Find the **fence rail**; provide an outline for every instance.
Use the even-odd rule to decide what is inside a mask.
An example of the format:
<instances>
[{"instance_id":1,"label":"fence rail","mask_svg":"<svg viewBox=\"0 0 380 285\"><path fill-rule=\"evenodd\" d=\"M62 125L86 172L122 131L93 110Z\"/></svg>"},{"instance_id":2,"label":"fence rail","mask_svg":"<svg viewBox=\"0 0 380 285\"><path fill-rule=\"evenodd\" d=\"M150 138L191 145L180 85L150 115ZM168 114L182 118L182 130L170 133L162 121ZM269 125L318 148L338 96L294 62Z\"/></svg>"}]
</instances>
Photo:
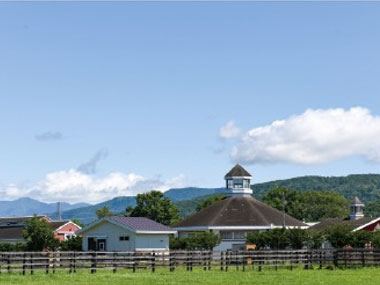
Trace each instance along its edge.
<instances>
[{"instance_id":1,"label":"fence rail","mask_svg":"<svg viewBox=\"0 0 380 285\"><path fill-rule=\"evenodd\" d=\"M380 266L380 250L374 249L344 249L342 250L285 250L271 251L267 250L257 251L228 251L222 252L200 251L132 252L0 252L0 273L20 272L33 274L35 270L43 270L47 273L54 273L58 269L65 269L74 274L77 269L86 269L94 273L98 270L111 270L116 273L119 269L130 269L134 272L139 269L148 269L155 273L156 268L163 267L168 268L172 273L178 266L190 271L195 267L201 267L205 270L216 268L227 272L231 267L237 270L256 269L260 271L265 267L283 267L291 269L301 266L307 270L315 266L322 268L327 266L346 267Z\"/></svg>"}]
</instances>

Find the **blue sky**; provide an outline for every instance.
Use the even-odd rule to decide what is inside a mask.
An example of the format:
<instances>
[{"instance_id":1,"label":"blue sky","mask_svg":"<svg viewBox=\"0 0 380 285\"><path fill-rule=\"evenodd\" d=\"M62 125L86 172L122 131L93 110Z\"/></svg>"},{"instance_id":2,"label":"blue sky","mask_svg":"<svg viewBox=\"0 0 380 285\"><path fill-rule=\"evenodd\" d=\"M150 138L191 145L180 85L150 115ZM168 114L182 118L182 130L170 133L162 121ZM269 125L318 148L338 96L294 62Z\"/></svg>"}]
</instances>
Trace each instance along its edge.
<instances>
[{"instance_id":1,"label":"blue sky","mask_svg":"<svg viewBox=\"0 0 380 285\"><path fill-rule=\"evenodd\" d=\"M1 137L0 160L0 200L32 195L43 200L85 201L86 197L70 194L65 181L82 180L76 190L90 196L93 190L99 194L93 203L118 194L134 194L150 187L189 186L218 187L223 185L223 176L238 159L253 173L256 182L306 175L344 175L352 173L377 173L379 168L376 139L378 117L380 113L380 3L339 2L303 3L298 2L182 3L177 2L147 3L116 2L110 3L0 3L0 129ZM256 155L244 158L230 154L249 130L270 125L277 120L289 120L292 116L301 117L307 109L320 110L328 115L338 108L343 108L342 122L346 122L352 107L361 107L363 116L369 117L371 127L364 135L366 153L349 149L328 159L301 161L268 152L269 160ZM108 187L109 176L114 173L124 184L125 175L135 174L140 185L132 190L108 192L101 187ZM220 128L232 121L241 134L229 139L220 139ZM80 167L89 163L92 169L82 172ZM258 141L256 137L248 147L253 149ZM376 152L376 159L368 159L369 153ZM351 136L341 144L350 145ZM327 145L317 142L319 150ZM260 137L259 143L267 143Z\"/></svg>"}]
</instances>

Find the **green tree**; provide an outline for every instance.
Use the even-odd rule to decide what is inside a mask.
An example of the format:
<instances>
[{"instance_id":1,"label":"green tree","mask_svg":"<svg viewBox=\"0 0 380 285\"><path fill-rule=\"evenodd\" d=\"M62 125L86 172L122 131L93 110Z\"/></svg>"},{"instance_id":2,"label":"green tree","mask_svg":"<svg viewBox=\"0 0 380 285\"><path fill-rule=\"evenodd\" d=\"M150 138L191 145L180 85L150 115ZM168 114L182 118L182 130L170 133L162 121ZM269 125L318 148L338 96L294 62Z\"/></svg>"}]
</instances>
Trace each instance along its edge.
<instances>
[{"instance_id":1,"label":"green tree","mask_svg":"<svg viewBox=\"0 0 380 285\"><path fill-rule=\"evenodd\" d=\"M324 231L326 240L330 242L331 245L335 248L342 248L346 246L352 245L353 241L353 236L351 227L348 226L344 224L340 224L340 225L331 226Z\"/></svg>"},{"instance_id":2,"label":"green tree","mask_svg":"<svg viewBox=\"0 0 380 285\"><path fill-rule=\"evenodd\" d=\"M263 198L263 202L281 211L282 211L284 206L283 199L284 195L286 200L285 211L286 213L298 219L302 219L303 211L304 210L302 202L302 195L300 192L291 190L281 186L272 189L268 191Z\"/></svg>"},{"instance_id":3,"label":"green tree","mask_svg":"<svg viewBox=\"0 0 380 285\"><path fill-rule=\"evenodd\" d=\"M320 249L322 245L325 240L325 236L323 232L321 231L315 231L309 230L311 231L307 231L308 237L307 243L307 247L311 249Z\"/></svg>"},{"instance_id":4,"label":"green tree","mask_svg":"<svg viewBox=\"0 0 380 285\"><path fill-rule=\"evenodd\" d=\"M105 207L96 210L96 214L98 219L100 219L106 217L112 216L114 215L112 211L110 210L108 206L103 206Z\"/></svg>"},{"instance_id":5,"label":"green tree","mask_svg":"<svg viewBox=\"0 0 380 285\"><path fill-rule=\"evenodd\" d=\"M286 203L285 212L291 216L300 220L304 220L309 222L314 221L319 221L328 218L339 217L344 218L349 214L348 201L341 195L337 193L328 191L296 191L287 189L283 187L276 187L268 192L263 198L263 201L269 205L279 210L283 210L283 192L285 195Z\"/></svg>"},{"instance_id":6,"label":"green tree","mask_svg":"<svg viewBox=\"0 0 380 285\"><path fill-rule=\"evenodd\" d=\"M45 249L50 249L54 248L58 246L59 242L54 236L54 233L47 221L41 219L36 216L25 222L25 228L23 231L23 236L26 241L26 249L32 251L41 251Z\"/></svg>"},{"instance_id":7,"label":"green tree","mask_svg":"<svg viewBox=\"0 0 380 285\"><path fill-rule=\"evenodd\" d=\"M251 231L253 232L249 232L247 236L247 243L250 244L254 244L256 247L256 249L263 249L269 246L269 240L268 242L269 236L265 233L267 232Z\"/></svg>"},{"instance_id":8,"label":"green tree","mask_svg":"<svg viewBox=\"0 0 380 285\"><path fill-rule=\"evenodd\" d=\"M169 245L170 249L173 250L184 250L188 248L188 244L190 243L190 237L181 237L183 238L177 237L175 238L171 236L170 238Z\"/></svg>"},{"instance_id":9,"label":"green tree","mask_svg":"<svg viewBox=\"0 0 380 285\"><path fill-rule=\"evenodd\" d=\"M303 219L307 221L320 221L328 218L332 218L336 217L345 218L349 215L349 201L340 194L334 192L328 191L322 190L324 191L306 191L302 194L301 198L301 202L304 208L303 215Z\"/></svg>"},{"instance_id":10,"label":"green tree","mask_svg":"<svg viewBox=\"0 0 380 285\"><path fill-rule=\"evenodd\" d=\"M376 200L368 202L364 208L364 212L365 216L370 217L379 217L380 215L380 200Z\"/></svg>"},{"instance_id":11,"label":"green tree","mask_svg":"<svg viewBox=\"0 0 380 285\"><path fill-rule=\"evenodd\" d=\"M289 239L289 235L287 234L287 230L280 228L282 229L273 229L263 233L267 236L265 238L267 239L268 245L271 249L284 249L290 245Z\"/></svg>"},{"instance_id":12,"label":"green tree","mask_svg":"<svg viewBox=\"0 0 380 285\"><path fill-rule=\"evenodd\" d=\"M82 237L78 236L75 237L70 239L64 240L66 241L61 242L60 247L62 251L81 251L82 249Z\"/></svg>"},{"instance_id":13,"label":"green tree","mask_svg":"<svg viewBox=\"0 0 380 285\"><path fill-rule=\"evenodd\" d=\"M373 247L379 249L380 247L380 231L377 231L373 233L372 240Z\"/></svg>"},{"instance_id":14,"label":"green tree","mask_svg":"<svg viewBox=\"0 0 380 285\"><path fill-rule=\"evenodd\" d=\"M178 209L176 205L168 198L164 196L162 192L156 191L152 191L147 193L142 194L138 194L136 198L136 205L130 213L130 216L135 217L146 217L151 219L159 223L166 225L171 225L179 220Z\"/></svg>"},{"instance_id":15,"label":"green tree","mask_svg":"<svg viewBox=\"0 0 380 285\"><path fill-rule=\"evenodd\" d=\"M215 203L220 201L226 199L226 195L222 194L217 195L213 196L212 196L208 198L204 201L197 205L196 210L198 212L205 208L210 206Z\"/></svg>"},{"instance_id":16,"label":"green tree","mask_svg":"<svg viewBox=\"0 0 380 285\"><path fill-rule=\"evenodd\" d=\"M25 249L25 248L24 244L20 243L11 244L9 243L0 243L0 252L9 252L24 251Z\"/></svg>"},{"instance_id":17,"label":"green tree","mask_svg":"<svg viewBox=\"0 0 380 285\"><path fill-rule=\"evenodd\" d=\"M189 237L185 237L179 238L180 237L170 239L170 249L175 250L181 250L179 249L186 250L211 250L220 243L221 239L220 236L211 232L198 232Z\"/></svg>"},{"instance_id":18,"label":"green tree","mask_svg":"<svg viewBox=\"0 0 380 285\"><path fill-rule=\"evenodd\" d=\"M373 232L366 231L362 230L361 232L360 230L358 231L350 233L352 234L352 241L351 245L356 248L364 248L366 245L371 243L373 239Z\"/></svg>"},{"instance_id":19,"label":"green tree","mask_svg":"<svg viewBox=\"0 0 380 285\"><path fill-rule=\"evenodd\" d=\"M85 227L85 224L78 220L79 219L74 218L72 219L71 220L71 221L82 228Z\"/></svg>"},{"instance_id":20,"label":"green tree","mask_svg":"<svg viewBox=\"0 0 380 285\"><path fill-rule=\"evenodd\" d=\"M215 246L219 244L221 240L220 236L211 232L200 232L193 235L190 240L192 249L207 250L212 250Z\"/></svg>"},{"instance_id":21,"label":"green tree","mask_svg":"<svg viewBox=\"0 0 380 285\"><path fill-rule=\"evenodd\" d=\"M302 229L296 228L292 229L288 229L286 232L290 247L294 249L301 249L307 244L309 237L307 231Z\"/></svg>"}]
</instances>

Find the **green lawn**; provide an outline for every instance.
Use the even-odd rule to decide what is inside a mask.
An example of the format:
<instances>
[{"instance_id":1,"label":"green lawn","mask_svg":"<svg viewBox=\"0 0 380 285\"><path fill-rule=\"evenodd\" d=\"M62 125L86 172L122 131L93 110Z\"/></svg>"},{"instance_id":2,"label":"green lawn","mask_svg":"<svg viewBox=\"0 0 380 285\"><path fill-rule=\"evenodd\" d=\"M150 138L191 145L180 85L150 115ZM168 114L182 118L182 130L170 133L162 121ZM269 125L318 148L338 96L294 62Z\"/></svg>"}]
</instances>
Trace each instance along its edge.
<instances>
[{"instance_id":1,"label":"green lawn","mask_svg":"<svg viewBox=\"0 0 380 285\"><path fill-rule=\"evenodd\" d=\"M30 285L34 284L38 285L51 284L63 285L82 284L89 284L93 285L100 284L104 285L131 284L135 285L140 284L149 284L151 285L160 284L249 284L293 285L304 284L311 285L316 284L321 285L326 284L349 285L369 285L376 284L380 285L380 268L353 269L339 270L316 269L310 270L296 269L292 271L285 269L276 271L272 269L267 269L260 272L251 270L244 272L231 269L227 272L221 272L216 269L204 272L202 269L198 268L191 272L187 272L184 270L177 270L173 273L168 272L168 270L158 270L155 274L145 270L141 270L135 273L128 271L120 271L114 274L110 271L99 271L95 274L91 274L87 271L81 270L74 274L70 274L63 271L47 275L42 272L36 272L32 275L28 274L24 276L18 273L14 273L8 274L3 272L0 276L0 284L26 284Z\"/></svg>"}]
</instances>

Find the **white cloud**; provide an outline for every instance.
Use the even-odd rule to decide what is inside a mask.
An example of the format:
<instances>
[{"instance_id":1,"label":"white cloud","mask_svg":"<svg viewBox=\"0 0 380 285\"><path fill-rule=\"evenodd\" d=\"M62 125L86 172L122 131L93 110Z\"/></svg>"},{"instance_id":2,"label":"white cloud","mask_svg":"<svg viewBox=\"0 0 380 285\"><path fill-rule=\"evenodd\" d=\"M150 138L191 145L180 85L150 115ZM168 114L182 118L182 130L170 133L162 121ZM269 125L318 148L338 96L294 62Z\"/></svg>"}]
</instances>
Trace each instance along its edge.
<instances>
[{"instance_id":1,"label":"white cloud","mask_svg":"<svg viewBox=\"0 0 380 285\"><path fill-rule=\"evenodd\" d=\"M337 159L352 156L361 156L371 161L380 162L380 116L374 116L367 108L356 107L347 110L339 108L335 109L310 109L299 115L292 116L284 120L274 121L272 124L252 129L245 134L237 145L232 150L231 157L234 161L238 161L244 163L275 163L280 162L300 164L311 164L324 163Z\"/></svg>"},{"instance_id":2,"label":"white cloud","mask_svg":"<svg viewBox=\"0 0 380 285\"><path fill-rule=\"evenodd\" d=\"M241 134L241 130L237 127L234 121L230 121L220 128L219 133L219 137L223 139L229 139L237 137Z\"/></svg>"},{"instance_id":3,"label":"white cloud","mask_svg":"<svg viewBox=\"0 0 380 285\"><path fill-rule=\"evenodd\" d=\"M35 185L28 187L19 187L13 184L0 188L0 198L9 200L27 196L41 201L50 202L62 201L69 202L83 202L96 203L119 196L133 196L139 193L155 190L165 191L171 188L179 187L183 187L185 183L185 177L182 175L163 181L157 178L146 178L140 175L133 173L126 174L119 172L111 173L103 177L96 177L79 171L74 169L69 169L71 170L54 172L47 174L44 179Z\"/></svg>"}]
</instances>

